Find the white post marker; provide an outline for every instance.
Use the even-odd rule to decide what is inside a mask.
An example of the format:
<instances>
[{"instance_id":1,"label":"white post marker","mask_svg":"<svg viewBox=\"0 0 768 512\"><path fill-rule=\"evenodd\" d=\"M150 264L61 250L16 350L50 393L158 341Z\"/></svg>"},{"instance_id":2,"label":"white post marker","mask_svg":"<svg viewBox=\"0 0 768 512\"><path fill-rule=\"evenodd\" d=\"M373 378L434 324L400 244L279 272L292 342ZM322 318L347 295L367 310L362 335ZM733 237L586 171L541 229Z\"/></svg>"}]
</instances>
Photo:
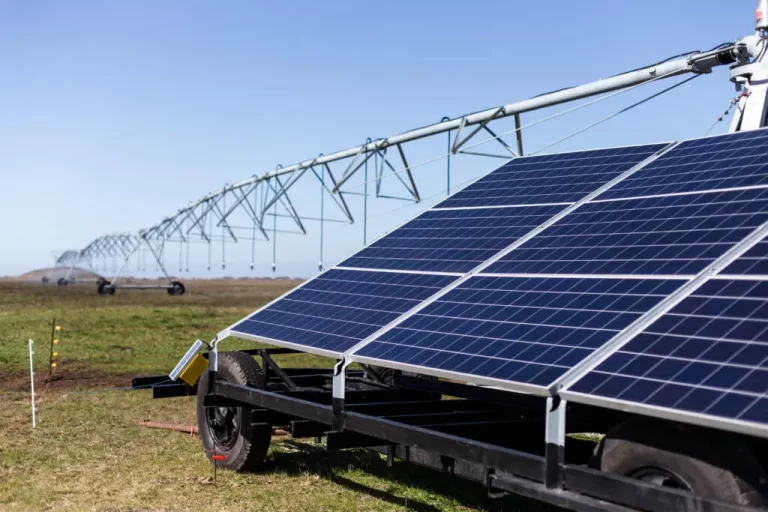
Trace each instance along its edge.
<instances>
[{"instance_id":1,"label":"white post marker","mask_svg":"<svg viewBox=\"0 0 768 512\"><path fill-rule=\"evenodd\" d=\"M36 428L36 415L35 398L34 375L34 365L33 358L34 352L33 347L34 341L30 338L28 346L29 347L30 367L31 394L31 401L32 423L32 429Z\"/></svg>"}]
</instances>

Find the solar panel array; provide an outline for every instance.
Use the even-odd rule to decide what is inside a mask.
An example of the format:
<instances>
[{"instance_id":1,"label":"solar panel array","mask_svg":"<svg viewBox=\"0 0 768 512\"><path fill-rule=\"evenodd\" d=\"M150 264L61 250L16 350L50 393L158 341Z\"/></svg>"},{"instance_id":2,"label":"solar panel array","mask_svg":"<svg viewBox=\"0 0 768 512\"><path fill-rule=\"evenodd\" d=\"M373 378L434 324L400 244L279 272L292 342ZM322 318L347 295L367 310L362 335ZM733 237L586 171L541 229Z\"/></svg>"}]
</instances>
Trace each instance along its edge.
<instances>
[{"instance_id":1,"label":"solar panel array","mask_svg":"<svg viewBox=\"0 0 768 512\"><path fill-rule=\"evenodd\" d=\"M699 272L758 226L768 210L763 191L743 190L711 194L688 194L678 187L672 196L647 196L644 189L646 168L659 179L671 180L684 172L688 162L677 157L674 148L629 177L634 182L627 187L626 179L576 209L460 286L356 351L359 356L414 366L419 370L449 372L466 377L480 377L550 389L562 376L684 284L686 279L653 279L658 276L679 275L686 278ZM555 300L550 304L547 299L567 292L567 307ZM595 306L594 295L604 295L608 303ZM517 292L492 295L499 290ZM461 295L467 288L477 293Z\"/></svg>"},{"instance_id":2,"label":"solar panel array","mask_svg":"<svg viewBox=\"0 0 768 512\"><path fill-rule=\"evenodd\" d=\"M686 141L669 149L665 144L515 159L289 295L252 315L230 330L276 341L348 354L354 360L548 394L565 382L563 397L621 408L632 406L690 420L692 416L768 425L768 240L757 244L683 299L684 286L768 221L768 129ZM673 308L619 347L614 341L662 301L680 292L681 299ZM576 202L575 209L510 251L510 245ZM634 167L635 171L593 197L584 197Z\"/></svg>"},{"instance_id":3,"label":"solar panel array","mask_svg":"<svg viewBox=\"0 0 768 512\"><path fill-rule=\"evenodd\" d=\"M603 401L608 405L628 404L635 407L663 411L672 416L720 418L729 421L768 424L768 279L768 240L762 240L645 329L611 354L601 363L569 387L565 394L573 399L587 398L591 401ZM667 155L688 167L687 173L676 173L673 179L662 180L676 192L692 192L697 196L719 196L724 192L711 192L705 187L719 187L731 189L727 194L738 194L736 201L752 202L746 210L737 205L728 209L734 218L722 229L723 233L738 232L742 240L756 227L768 221L768 210L764 201L768 185L768 139L766 130L683 143ZM654 184L646 183L639 189L645 192ZM691 156L706 155L690 163ZM683 159L676 152L688 156Z\"/></svg>"}]
</instances>

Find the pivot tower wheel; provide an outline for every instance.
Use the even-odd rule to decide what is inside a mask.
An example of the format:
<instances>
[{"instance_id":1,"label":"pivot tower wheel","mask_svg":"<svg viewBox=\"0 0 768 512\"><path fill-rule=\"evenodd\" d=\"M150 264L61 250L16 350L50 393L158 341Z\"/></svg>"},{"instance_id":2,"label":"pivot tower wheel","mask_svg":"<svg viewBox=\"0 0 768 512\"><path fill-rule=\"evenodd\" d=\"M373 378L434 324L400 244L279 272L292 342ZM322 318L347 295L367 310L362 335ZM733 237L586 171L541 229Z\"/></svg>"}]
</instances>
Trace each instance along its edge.
<instances>
[{"instance_id":1,"label":"pivot tower wheel","mask_svg":"<svg viewBox=\"0 0 768 512\"><path fill-rule=\"evenodd\" d=\"M98 285L97 290L99 295L114 295L116 290L114 286L113 287L109 281L103 280Z\"/></svg>"},{"instance_id":2,"label":"pivot tower wheel","mask_svg":"<svg viewBox=\"0 0 768 512\"><path fill-rule=\"evenodd\" d=\"M168 294L174 296L179 296L184 294L186 290L184 284L179 281L173 281L167 291Z\"/></svg>"}]
</instances>

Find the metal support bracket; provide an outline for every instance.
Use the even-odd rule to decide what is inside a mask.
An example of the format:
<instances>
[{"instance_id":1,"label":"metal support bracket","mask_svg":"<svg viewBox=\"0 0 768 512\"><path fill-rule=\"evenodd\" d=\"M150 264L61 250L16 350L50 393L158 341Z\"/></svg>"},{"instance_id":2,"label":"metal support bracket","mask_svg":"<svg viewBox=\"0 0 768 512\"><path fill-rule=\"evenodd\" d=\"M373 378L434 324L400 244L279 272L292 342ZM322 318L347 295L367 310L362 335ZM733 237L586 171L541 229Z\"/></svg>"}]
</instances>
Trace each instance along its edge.
<instances>
[{"instance_id":1,"label":"metal support bracket","mask_svg":"<svg viewBox=\"0 0 768 512\"><path fill-rule=\"evenodd\" d=\"M452 149L453 154L458 152L461 147L465 144L480 131L488 125L492 121L505 113L505 107L502 106L497 108L492 114L478 124L478 126L468 135L462 139L460 137L462 129L465 123L462 123L456 136Z\"/></svg>"},{"instance_id":2,"label":"metal support bracket","mask_svg":"<svg viewBox=\"0 0 768 512\"><path fill-rule=\"evenodd\" d=\"M566 405L565 401L557 397L547 397L546 402L545 456L545 473L544 478L545 486L550 489L558 489L563 487L565 438Z\"/></svg>"},{"instance_id":3,"label":"metal support bracket","mask_svg":"<svg viewBox=\"0 0 768 512\"><path fill-rule=\"evenodd\" d=\"M345 401L346 379L346 369L349 363L342 357L334 367L334 372L332 384L332 400L333 422L332 426L333 431L340 432L344 430L344 413Z\"/></svg>"}]
</instances>

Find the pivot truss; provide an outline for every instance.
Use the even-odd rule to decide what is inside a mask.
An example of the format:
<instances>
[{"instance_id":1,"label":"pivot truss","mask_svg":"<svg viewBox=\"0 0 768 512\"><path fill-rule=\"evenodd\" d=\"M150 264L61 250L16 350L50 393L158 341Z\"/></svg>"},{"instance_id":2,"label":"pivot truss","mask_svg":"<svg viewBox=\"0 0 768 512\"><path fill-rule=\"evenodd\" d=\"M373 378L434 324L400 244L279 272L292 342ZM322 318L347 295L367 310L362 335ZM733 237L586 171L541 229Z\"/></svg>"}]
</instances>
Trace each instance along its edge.
<instances>
[{"instance_id":1,"label":"pivot truss","mask_svg":"<svg viewBox=\"0 0 768 512\"><path fill-rule=\"evenodd\" d=\"M355 223L355 218L350 203L350 196L362 196L363 242L367 243L368 197L418 203L423 199L413 173L413 169L444 159L446 176L445 194L451 192L451 157L458 154L507 160L523 155L523 129L655 81L686 74L709 73L714 66L726 64L745 65L760 53L759 37L755 36L737 42L721 45L708 52L693 52L675 60L671 60L595 82L550 93L453 119L445 117L438 123L390 137L373 140L369 138L361 145L273 170L224 187L192 202L154 225L135 234L116 234L99 237L80 251L66 251L56 259L56 265L70 268L66 281L77 264L93 268L96 260L112 259L115 267L122 262L113 279L105 284L104 292L114 291L117 281L127 268L129 260L137 254L138 270L146 269L146 255L149 254L168 281L169 293L174 284L163 263L168 242L177 242L179 249L179 271L189 271L189 248L192 243L208 244L208 270L211 269L213 245L221 244L222 269L226 267L226 244L251 241L251 269L253 269L257 241L272 242L272 270L276 271L277 233L306 234L308 221L320 221L320 257L319 270L323 270L322 255L323 231L325 223ZM407 156L413 143L440 136L447 137L447 151L442 155L414 165ZM597 95L601 97L525 126L521 125L521 114ZM305 206L309 182L319 187L320 213L309 217L296 205ZM498 146L497 152L477 151L477 147L487 142ZM514 122L514 127L502 132L496 126L504 119ZM661 94L656 93L645 100L608 117L604 121ZM332 206L333 213L326 216L326 203ZM489 138L478 142L474 139L482 134ZM511 145L502 137L515 136ZM354 176L359 183L362 172L362 183L351 185ZM300 203L294 194L302 190ZM384 190L385 178L391 190Z\"/></svg>"}]
</instances>

